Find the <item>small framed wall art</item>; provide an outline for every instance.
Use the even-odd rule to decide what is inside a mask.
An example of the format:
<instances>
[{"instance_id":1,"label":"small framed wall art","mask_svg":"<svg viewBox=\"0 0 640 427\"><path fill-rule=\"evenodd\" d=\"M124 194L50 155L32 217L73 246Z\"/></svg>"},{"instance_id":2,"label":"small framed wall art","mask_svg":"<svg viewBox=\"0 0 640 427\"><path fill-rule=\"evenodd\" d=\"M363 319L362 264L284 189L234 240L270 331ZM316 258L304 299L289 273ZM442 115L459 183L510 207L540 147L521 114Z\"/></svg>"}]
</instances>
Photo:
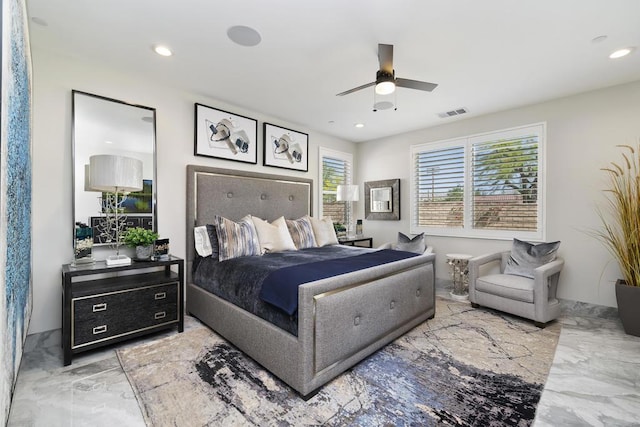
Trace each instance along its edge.
<instances>
[{"instance_id":1,"label":"small framed wall art","mask_svg":"<svg viewBox=\"0 0 640 427\"><path fill-rule=\"evenodd\" d=\"M242 162L257 164L257 120L243 116L195 103L195 124L194 155L207 157L218 158Z\"/></svg>"},{"instance_id":2,"label":"small framed wall art","mask_svg":"<svg viewBox=\"0 0 640 427\"><path fill-rule=\"evenodd\" d=\"M309 146L308 134L281 127L268 123L264 123L263 138L264 136L264 165L307 172L308 170L308 144Z\"/></svg>"}]
</instances>

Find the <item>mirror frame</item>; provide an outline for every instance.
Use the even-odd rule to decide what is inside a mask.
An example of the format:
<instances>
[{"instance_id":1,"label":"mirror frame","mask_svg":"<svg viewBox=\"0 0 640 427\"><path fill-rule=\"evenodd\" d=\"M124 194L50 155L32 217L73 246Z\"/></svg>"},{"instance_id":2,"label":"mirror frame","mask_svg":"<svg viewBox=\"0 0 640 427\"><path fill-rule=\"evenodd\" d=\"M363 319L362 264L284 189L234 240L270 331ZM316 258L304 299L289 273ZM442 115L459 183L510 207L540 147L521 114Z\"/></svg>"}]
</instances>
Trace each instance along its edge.
<instances>
[{"instance_id":1,"label":"mirror frame","mask_svg":"<svg viewBox=\"0 0 640 427\"><path fill-rule=\"evenodd\" d=\"M76 194L77 190L76 179L77 160L76 155L76 146L78 142L76 140L77 109L76 102L76 96L86 96L107 102L111 102L144 110L153 117L152 128L152 155L153 159L152 188L152 212L151 214L153 231L157 232L157 153L156 108L131 103L104 96L73 89L71 103L72 110L71 131L72 169L72 187L73 191L72 204L73 220L72 229L75 229L75 223L78 222L76 207ZM109 246L111 243L94 243L93 246ZM75 239L72 232L72 243L75 247ZM96 217L99 213L98 205L96 206ZM80 223L87 221L80 219ZM141 214L129 214L138 216Z\"/></svg>"},{"instance_id":2,"label":"mirror frame","mask_svg":"<svg viewBox=\"0 0 640 427\"><path fill-rule=\"evenodd\" d=\"M370 181L364 183L365 207L365 218L368 220L400 220L400 179L388 179L390 180ZM371 190L378 188L391 188L392 196L391 194L392 208L391 212L371 212Z\"/></svg>"}]
</instances>

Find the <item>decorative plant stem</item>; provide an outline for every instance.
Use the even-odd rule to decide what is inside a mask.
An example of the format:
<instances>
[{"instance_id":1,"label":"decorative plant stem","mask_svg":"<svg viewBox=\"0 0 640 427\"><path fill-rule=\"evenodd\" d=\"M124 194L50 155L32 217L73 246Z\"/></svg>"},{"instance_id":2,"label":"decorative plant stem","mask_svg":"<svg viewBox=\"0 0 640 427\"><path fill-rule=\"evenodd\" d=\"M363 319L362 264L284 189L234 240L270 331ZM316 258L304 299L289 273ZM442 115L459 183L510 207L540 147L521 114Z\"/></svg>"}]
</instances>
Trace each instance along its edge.
<instances>
[{"instance_id":1,"label":"decorative plant stem","mask_svg":"<svg viewBox=\"0 0 640 427\"><path fill-rule=\"evenodd\" d=\"M622 154L623 160L620 164L612 162L611 167L601 169L608 173L610 188L606 189L607 197L607 215L599 210L598 212L604 227L594 233L605 245L618 262L626 284L632 286L640 286L640 145L637 150L628 145L620 145L624 150Z\"/></svg>"}]
</instances>

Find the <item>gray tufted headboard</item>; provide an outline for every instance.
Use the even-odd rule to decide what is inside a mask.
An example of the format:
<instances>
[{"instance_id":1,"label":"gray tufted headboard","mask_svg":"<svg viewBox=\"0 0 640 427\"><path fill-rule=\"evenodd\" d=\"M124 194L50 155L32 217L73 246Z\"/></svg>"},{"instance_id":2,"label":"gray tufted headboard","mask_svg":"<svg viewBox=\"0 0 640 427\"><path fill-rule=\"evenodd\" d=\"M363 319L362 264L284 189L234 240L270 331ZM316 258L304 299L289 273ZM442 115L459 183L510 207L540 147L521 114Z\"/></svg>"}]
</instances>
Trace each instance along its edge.
<instances>
[{"instance_id":1,"label":"gray tufted headboard","mask_svg":"<svg viewBox=\"0 0 640 427\"><path fill-rule=\"evenodd\" d=\"M312 195L313 179L250 172L193 165L187 165L187 221L186 228L187 244L186 248L187 258L187 283L190 283L192 264L195 254L193 226L211 224L215 215L220 215L233 220L238 220L248 213L270 221L282 216L288 219L294 219L312 213L313 199Z\"/></svg>"}]
</instances>

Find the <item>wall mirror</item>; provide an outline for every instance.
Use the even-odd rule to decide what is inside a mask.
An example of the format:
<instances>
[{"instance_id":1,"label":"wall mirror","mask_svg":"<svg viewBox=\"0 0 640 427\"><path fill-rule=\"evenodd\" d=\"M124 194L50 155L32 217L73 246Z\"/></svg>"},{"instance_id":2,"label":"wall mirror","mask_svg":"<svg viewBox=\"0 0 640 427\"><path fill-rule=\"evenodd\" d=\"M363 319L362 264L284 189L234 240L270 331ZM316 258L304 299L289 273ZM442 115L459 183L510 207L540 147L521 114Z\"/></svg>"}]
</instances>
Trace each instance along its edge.
<instances>
[{"instance_id":1,"label":"wall mirror","mask_svg":"<svg viewBox=\"0 0 640 427\"><path fill-rule=\"evenodd\" d=\"M91 156L102 154L130 157L143 161L143 187L141 191L129 194L122 208L127 218L126 228L138 226L156 231L157 216L156 201L156 112L154 108L131 104L118 100L74 90L72 90L72 134L74 199L73 197L74 224L79 222L91 227L96 227L102 215L102 194L85 187L85 165L89 165ZM93 245L105 244L99 237L99 233L93 233Z\"/></svg>"},{"instance_id":2,"label":"wall mirror","mask_svg":"<svg viewBox=\"0 0 640 427\"><path fill-rule=\"evenodd\" d=\"M370 193L370 212L392 212L392 187L381 187L379 188L371 188Z\"/></svg>"},{"instance_id":3,"label":"wall mirror","mask_svg":"<svg viewBox=\"0 0 640 427\"><path fill-rule=\"evenodd\" d=\"M391 179L389 180L373 181L365 182L365 186L364 190L365 196L365 217L369 220L400 220L400 179Z\"/></svg>"}]
</instances>

